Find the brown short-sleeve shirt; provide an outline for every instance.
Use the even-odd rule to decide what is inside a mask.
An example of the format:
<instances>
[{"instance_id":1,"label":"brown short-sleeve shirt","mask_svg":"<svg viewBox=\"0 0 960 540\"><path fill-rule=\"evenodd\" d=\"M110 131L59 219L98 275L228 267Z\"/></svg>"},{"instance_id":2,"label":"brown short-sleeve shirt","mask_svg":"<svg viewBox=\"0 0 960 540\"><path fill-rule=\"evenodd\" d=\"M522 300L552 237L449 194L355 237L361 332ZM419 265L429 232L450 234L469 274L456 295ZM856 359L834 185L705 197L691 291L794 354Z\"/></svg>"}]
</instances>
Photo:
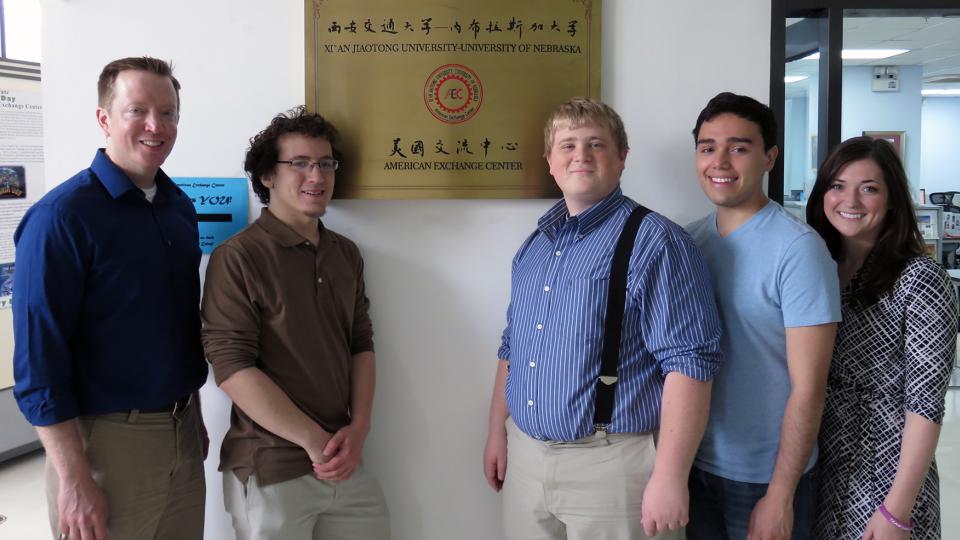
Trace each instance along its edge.
<instances>
[{"instance_id":1,"label":"brown short-sleeve shirt","mask_svg":"<svg viewBox=\"0 0 960 540\"><path fill-rule=\"evenodd\" d=\"M240 369L259 367L304 412L326 430L333 433L349 423L351 356L373 350L373 335L363 277L363 262L356 244L320 224L320 243L314 246L264 208L259 219L218 247L212 254L207 269L202 306L204 349L218 385ZM232 470L243 480L253 472L261 486L283 481L311 472L311 462L305 450L257 425L242 410L233 406L231 424L222 446L220 471Z\"/></svg>"}]
</instances>

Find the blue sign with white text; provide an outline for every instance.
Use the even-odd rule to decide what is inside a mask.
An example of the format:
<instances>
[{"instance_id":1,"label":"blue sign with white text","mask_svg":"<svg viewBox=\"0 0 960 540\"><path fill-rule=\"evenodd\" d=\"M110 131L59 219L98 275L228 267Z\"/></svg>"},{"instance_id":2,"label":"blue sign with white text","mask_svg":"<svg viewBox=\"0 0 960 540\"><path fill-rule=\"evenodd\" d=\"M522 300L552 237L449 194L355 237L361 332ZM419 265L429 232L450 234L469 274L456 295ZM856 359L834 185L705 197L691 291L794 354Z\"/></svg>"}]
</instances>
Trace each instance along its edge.
<instances>
[{"instance_id":1,"label":"blue sign with white text","mask_svg":"<svg viewBox=\"0 0 960 540\"><path fill-rule=\"evenodd\" d=\"M248 183L246 178L176 177L172 179L186 194L193 202L198 215L201 252L209 254L222 242L248 225Z\"/></svg>"}]
</instances>

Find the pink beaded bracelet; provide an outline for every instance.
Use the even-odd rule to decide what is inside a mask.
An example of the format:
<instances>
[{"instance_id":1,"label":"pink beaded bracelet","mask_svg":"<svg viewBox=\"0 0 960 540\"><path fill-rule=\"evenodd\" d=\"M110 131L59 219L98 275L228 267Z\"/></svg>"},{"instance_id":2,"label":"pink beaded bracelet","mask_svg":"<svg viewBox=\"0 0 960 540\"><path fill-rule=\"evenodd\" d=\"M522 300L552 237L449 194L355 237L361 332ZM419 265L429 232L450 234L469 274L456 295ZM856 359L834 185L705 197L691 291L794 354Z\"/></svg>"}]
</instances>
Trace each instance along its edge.
<instances>
[{"instance_id":1,"label":"pink beaded bracelet","mask_svg":"<svg viewBox=\"0 0 960 540\"><path fill-rule=\"evenodd\" d=\"M915 523L913 519L909 519L908 523L903 523L895 517L887 510L883 504L882 504L877 508L887 521L899 529L906 531L912 531L915 527Z\"/></svg>"}]
</instances>

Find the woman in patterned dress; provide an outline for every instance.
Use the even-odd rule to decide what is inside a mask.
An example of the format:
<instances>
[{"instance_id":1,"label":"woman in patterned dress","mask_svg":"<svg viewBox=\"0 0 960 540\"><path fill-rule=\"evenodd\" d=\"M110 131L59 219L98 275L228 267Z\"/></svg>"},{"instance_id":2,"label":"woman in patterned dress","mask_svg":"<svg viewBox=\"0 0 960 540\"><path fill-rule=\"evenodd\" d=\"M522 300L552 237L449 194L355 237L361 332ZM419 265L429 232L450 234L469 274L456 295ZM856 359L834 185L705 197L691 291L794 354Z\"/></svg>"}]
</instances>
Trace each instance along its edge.
<instances>
[{"instance_id":1,"label":"woman in patterned dress","mask_svg":"<svg viewBox=\"0 0 960 540\"><path fill-rule=\"evenodd\" d=\"M940 539L939 483L934 454L945 409L944 398L953 363L957 333L956 297L945 269L925 255L924 242L918 228L905 172L891 143L860 136L842 143L821 166L807 206L808 222L821 234L838 265L842 296L843 319L837 334L820 437L818 512L814 535L821 539Z\"/></svg>"}]
</instances>

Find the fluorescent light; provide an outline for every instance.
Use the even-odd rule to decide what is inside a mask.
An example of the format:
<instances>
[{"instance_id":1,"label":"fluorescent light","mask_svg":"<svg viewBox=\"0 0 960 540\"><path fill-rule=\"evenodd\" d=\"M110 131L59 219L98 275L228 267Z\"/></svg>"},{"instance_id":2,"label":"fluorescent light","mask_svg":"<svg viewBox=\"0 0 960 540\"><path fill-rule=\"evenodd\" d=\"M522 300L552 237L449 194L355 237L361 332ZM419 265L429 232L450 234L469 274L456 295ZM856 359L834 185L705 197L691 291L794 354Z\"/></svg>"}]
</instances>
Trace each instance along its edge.
<instances>
[{"instance_id":1,"label":"fluorescent light","mask_svg":"<svg viewBox=\"0 0 960 540\"><path fill-rule=\"evenodd\" d=\"M845 49L841 51L842 60L876 60L888 58L909 52L909 49ZM803 58L803 60L819 60L820 56L820 52L816 52Z\"/></svg>"},{"instance_id":2,"label":"fluorescent light","mask_svg":"<svg viewBox=\"0 0 960 540\"><path fill-rule=\"evenodd\" d=\"M789 75L784 77L784 82L787 84L797 82L804 80L808 78L808 76L803 75L797 76L793 76Z\"/></svg>"},{"instance_id":3,"label":"fluorescent light","mask_svg":"<svg viewBox=\"0 0 960 540\"><path fill-rule=\"evenodd\" d=\"M948 89L941 88L939 89L922 89L921 94L924 96L960 96L960 88L956 88Z\"/></svg>"},{"instance_id":4,"label":"fluorescent light","mask_svg":"<svg viewBox=\"0 0 960 540\"><path fill-rule=\"evenodd\" d=\"M849 50L843 50L841 54L843 59L858 60L870 60L883 59L896 56L910 51L907 49L866 49L860 50L853 49Z\"/></svg>"}]
</instances>

